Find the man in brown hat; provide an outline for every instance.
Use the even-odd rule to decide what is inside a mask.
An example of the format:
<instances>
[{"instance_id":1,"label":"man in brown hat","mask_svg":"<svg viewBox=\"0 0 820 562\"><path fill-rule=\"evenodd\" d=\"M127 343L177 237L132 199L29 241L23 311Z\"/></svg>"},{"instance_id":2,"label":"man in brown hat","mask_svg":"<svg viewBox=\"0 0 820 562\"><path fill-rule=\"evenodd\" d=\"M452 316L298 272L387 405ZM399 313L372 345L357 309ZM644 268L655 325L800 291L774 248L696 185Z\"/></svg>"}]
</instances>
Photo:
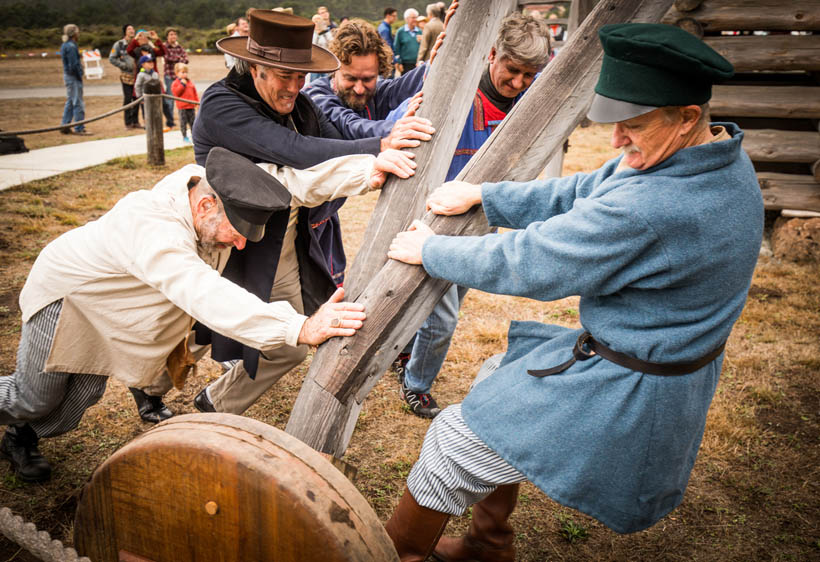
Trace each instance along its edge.
<instances>
[{"instance_id":1,"label":"man in brown hat","mask_svg":"<svg viewBox=\"0 0 820 562\"><path fill-rule=\"evenodd\" d=\"M272 10L250 10L250 33L248 37L226 37L217 42L217 47L238 60L227 77L205 91L193 134L197 162L202 163L212 146L222 146L257 162L266 162L303 169L335 157L353 154L376 154L386 148L412 147L429 138L433 130L428 120L417 119L418 130L407 130L405 138L345 140L309 98L300 92L308 72L334 72L340 65L334 54L311 43L314 26L311 20ZM268 224L265 238L233 253L223 274L262 299L288 300L296 309L310 313L328 298L343 281L345 261L337 211L344 198L312 208L293 208L274 213ZM219 361L243 359L196 397L195 404L200 410L241 413L282 376L304 359L306 351L295 348L275 350L261 357L257 351L197 326L198 343L212 342L212 357Z\"/></svg>"}]
</instances>

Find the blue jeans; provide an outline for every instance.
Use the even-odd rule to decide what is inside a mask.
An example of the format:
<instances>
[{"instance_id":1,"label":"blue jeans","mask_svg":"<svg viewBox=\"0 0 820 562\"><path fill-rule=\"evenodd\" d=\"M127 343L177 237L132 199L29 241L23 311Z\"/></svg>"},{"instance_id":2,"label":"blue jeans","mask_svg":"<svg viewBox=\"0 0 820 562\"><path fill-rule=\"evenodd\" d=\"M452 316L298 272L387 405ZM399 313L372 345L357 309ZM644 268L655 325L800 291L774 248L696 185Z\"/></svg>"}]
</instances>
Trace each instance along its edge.
<instances>
[{"instance_id":1,"label":"blue jeans","mask_svg":"<svg viewBox=\"0 0 820 562\"><path fill-rule=\"evenodd\" d=\"M66 87L67 99L65 105L61 124L65 125L69 123L84 120L85 116L83 97L83 80L70 75L64 74L64 80ZM78 132L84 131L84 125L80 125L74 128Z\"/></svg>"},{"instance_id":2,"label":"blue jeans","mask_svg":"<svg viewBox=\"0 0 820 562\"><path fill-rule=\"evenodd\" d=\"M175 101L167 98L163 98L163 112L166 118L166 125L169 127L174 127L174 113ZM172 95L171 85L175 79L166 76L164 77L165 89L165 94Z\"/></svg>"},{"instance_id":3,"label":"blue jeans","mask_svg":"<svg viewBox=\"0 0 820 562\"><path fill-rule=\"evenodd\" d=\"M414 337L410 359L406 366L404 373L405 385L412 391L418 393L429 393L432 385L442 366L451 342L458 321L460 305L468 289L454 284L443 296L425 322Z\"/></svg>"}]
</instances>

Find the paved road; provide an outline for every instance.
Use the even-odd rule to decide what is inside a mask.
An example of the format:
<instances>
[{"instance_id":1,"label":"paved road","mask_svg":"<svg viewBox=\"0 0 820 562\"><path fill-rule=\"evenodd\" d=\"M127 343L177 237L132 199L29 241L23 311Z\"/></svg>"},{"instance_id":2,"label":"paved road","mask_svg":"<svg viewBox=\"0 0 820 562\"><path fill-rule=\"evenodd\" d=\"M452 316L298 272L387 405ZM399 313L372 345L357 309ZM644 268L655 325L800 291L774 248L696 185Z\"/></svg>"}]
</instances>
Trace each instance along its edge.
<instances>
[{"instance_id":1,"label":"paved road","mask_svg":"<svg viewBox=\"0 0 820 562\"><path fill-rule=\"evenodd\" d=\"M0 100L38 98L49 98L54 97L61 98L65 98L66 94L65 86L59 87L8 88L0 88ZM93 84L86 80L84 84L84 97L99 96L113 96L122 97L122 90L120 84ZM196 84L198 92L203 93L214 81L197 81Z\"/></svg>"},{"instance_id":2,"label":"paved road","mask_svg":"<svg viewBox=\"0 0 820 562\"><path fill-rule=\"evenodd\" d=\"M0 155L0 191L22 183L100 164L115 158L146 153L147 149L145 134L131 136L98 140L43 148L20 154ZM177 129L164 134L164 146L166 150L185 146Z\"/></svg>"}]
</instances>

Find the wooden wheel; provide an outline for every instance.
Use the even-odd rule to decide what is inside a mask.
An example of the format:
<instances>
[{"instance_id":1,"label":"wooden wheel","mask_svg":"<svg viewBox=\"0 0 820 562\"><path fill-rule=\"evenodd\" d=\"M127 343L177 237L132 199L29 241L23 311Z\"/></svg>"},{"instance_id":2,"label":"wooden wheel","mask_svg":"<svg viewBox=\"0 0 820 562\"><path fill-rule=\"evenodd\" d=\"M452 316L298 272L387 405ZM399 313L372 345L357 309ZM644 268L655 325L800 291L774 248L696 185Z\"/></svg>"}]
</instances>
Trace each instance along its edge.
<instances>
[{"instance_id":1,"label":"wooden wheel","mask_svg":"<svg viewBox=\"0 0 820 562\"><path fill-rule=\"evenodd\" d=\"M84 491L77 510L74 530L76 550L96 562L112 561L201 562L310 561L398 561L390 539L372 509L351 483L327 460L297 439L259 421L229 414L195 414L175 417L130 442L98 467Z\"/></svg>"}]
</instances>

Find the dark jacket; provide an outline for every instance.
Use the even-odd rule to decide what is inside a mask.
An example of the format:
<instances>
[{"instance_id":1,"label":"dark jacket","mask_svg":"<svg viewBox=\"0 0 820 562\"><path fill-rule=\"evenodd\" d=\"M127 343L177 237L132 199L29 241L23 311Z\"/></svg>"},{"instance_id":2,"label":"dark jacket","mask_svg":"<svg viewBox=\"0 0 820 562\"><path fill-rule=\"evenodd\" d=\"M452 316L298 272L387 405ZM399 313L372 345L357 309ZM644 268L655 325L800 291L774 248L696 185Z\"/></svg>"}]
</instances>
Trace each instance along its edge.
<instances>
[{"instance_id":1,"label":"dark jacket","mask_svg":"<svg viewBox=\"0 0 820 562\"><path fill-rule=\"evenodd\" d=\"M383 138L388 136L395 122L385 120L391 110L422 89L426 65L422 65L398 78L381 80L377 83L375 94L362 111L355 111L347 107L331 87L330 77L324 77L310 84L305 91L331 122L341 133L345 139L359 139L375 136Z\"/></svg>"},{"instance_id":2,"label":"dark jacket","mask_svg":"<svg viewBox=\"0 0 820 562\"><path fill-rule=\"evenodd\" d=\"M75 78L82 81L84 75L84 71L80 59L79 51L76 43L72 40L68 40L61 45L60 52L64 74Z\"/></svg>"},{"instance_id":3,"label":"dark jacket","mask_svg":"<svg viewBox=\"0 0 820 562\"><path fill-rule=\"evenodd\" d=\"M293 112L288 117L278 114L260 98L249 75L240 76L233 69L226 78L212 85L203 94L199 113L193 129L196 162L203 166L211 147L220 146L241 154L255 162L270 162L302 169L334 157L359 153L378 154L381 139L371 138L354 141L341 140L340 134L304 94L298 95ZM345 199L339 199L315 208L300 208L297 230L296 247L299 262L303 303L306 315L314 312L343 281L345 260L337 211ZM265 301L269 301L289 212L285 210L273 214L266 226L265 237L258 243L248 242L244 250L233 252L222 274ZM259 352L216 334L211 335L203 326L197 325L197 343L212 343L212 357L218 361L242 357L247 372L255 376ZM298 133L287 127L291 118Z\"/></svg>"}]
</instances>

